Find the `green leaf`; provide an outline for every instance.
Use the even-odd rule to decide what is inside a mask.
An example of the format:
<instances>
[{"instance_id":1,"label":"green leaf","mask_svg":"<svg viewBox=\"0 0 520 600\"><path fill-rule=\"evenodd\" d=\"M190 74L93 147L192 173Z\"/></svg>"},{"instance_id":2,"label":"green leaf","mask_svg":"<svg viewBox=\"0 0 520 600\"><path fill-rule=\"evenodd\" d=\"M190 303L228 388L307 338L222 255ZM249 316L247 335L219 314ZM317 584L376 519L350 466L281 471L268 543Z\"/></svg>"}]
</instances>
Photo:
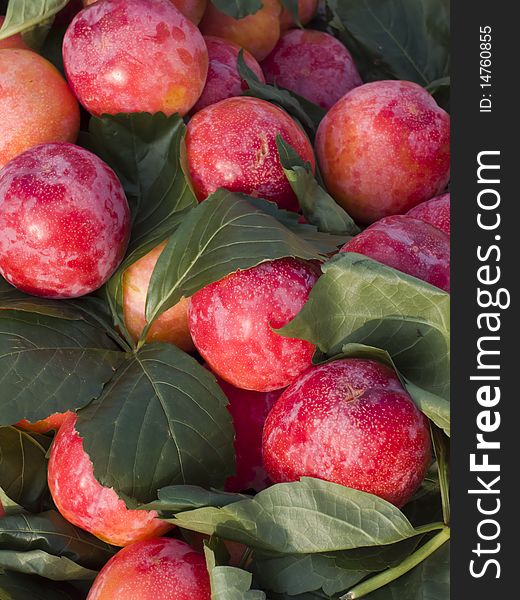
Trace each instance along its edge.
<instances>
[{"instance_id":1,"label":"green leaf","mask_svg":"<svg viewBox=\"0 0 520 600\"><path fill-rule=\"evenodd\" d=\"M282 137L277 136L277 145L281 163L288 180L299 201L300 206L307 221L318 228L318 231L341 236L347 241L349 236L353 236L361 231L347 212L337 204L334 200L317 182L308 163L304 163L296 152Z\"/></svg>"},{"instance_id":2,"label":"green leaf","mask_svg":"<svg viewBox=\"0 0 520 600\"><path fill-rule=\"evenodd\" d=\"M432 394L447 399L449 392L450 360L450 329L449 325L450 295L437 288L356 253L339 253L322 267L323 274L313 288L306 304L293 321L279 331L282 335L305 339L318 346L326 358L340 354L348 344L362 344L386 350L399 370L408 382ZM434 400L429 396L421 400L425 405Z\"/></svg>"},{"instance_id":3,"label":"green leaf","mask_svg":"<svg viewBox=\"0 0 520 600\"><path fill-rule=\"evenodd\" d=\"M450 498L450 443L448 438L439 428L432 426L431 431L434 451L438 466L439 485L442 500L443 518L445 524L449 524L451 519Z\"/></svg>"},{"instance_id":4,"label":"green leaf","mask_svg":"<svg viewBox=\"0 0 520 600\"><path fill-rule=\"evenodd\" d=\"M450 112L450 102L451 84L450 77L444 77L437 80L428 85L426 89L430 92L436 101L438 105L448 112Z\"/></svg>"},{"instance_id":5,"label":"green leaf","mask_svg":"<svg viewBox=\"0 0 520 600\"><path fill-rule=\"evenodd\" d=\"M387 0L326 0L336 16L331 26L338 28L338 36L349 48L361 69L364 80L395 79L409 80L425 86L449 74L450 62L450 0L396 0L391 2Z\"/></svg>"},{"instance_id":6,"label":"green leaf","mask_svg":"<svg viewBox=\"0 0 520 600\"><path fill-rule=\"evenodd\" d=\"M163 114L134 113L134 114L105 115L100 118L93 117L90 122L89 146L113 168L123 184L133 215L132 233L126 257L106 286L106 294L115 322L125 334L126 338L130 341L123 319L122 296L122 279L125 270L132 264L170 236L197 202L181 166L181 156L186 126L178 115L167 117Z\"/></svg>"},{"instance_id":7,"label":"green leaf","mask_svg":"<svg viewBox=\"0 0 520 600\"><path fill-rule=\"evenodd\" d=\"M299 0L280 0L283 6L291 15L295 24L299 27L303 27L300 21L299 10Z\"/></svg>"},{"instance_id":8,"label":"green leaf","mask_svg":"<svg viewBox=\"0 0 520 600\"><path fill-rule=\"evenodd\" d=\"M450 543L446 543L414 569L393 582L366 596L366 600L445 600L450 597Z\"/></svg>"},{"instance_id":9,"label":"green leaf","mask_svg":"<svg viewBox=\"0 0 520 600\"><path fill-rule=\"evenodd\" d=\"M226 566L217 566L214 551L206 544L204 550L208 570L210 578L211 592L211 600L266 600L266 596L263 591L251 590L252 578L252 574L239 568Z\"/></svg>"},{"instance_id":10,"label":"green leaf","mask_svg":"<svg viewBox=\"0 0 520 600\"><path fill-rule=\"evenodd\" d=\"M234 468L234 431L225 396L210 372L199 365L197 361L174 346L163 344L150 344L133 354L128 355L100 396L78 414L76 428L84 439L84 448L94 464L94 473L102 485L115 488L119 495L142 502L150 502L156 498L157 490L168 485L181 484L221 487Z\"/></svg>"},{"instance_id":11,"label":"green leaf","mask_svg":"<svg viewBox=\"0 0 520 600\"><path fill-rule=\"evenodd\" d=\"M367 571L355 571L342 568L338 563L334 555L316 554L308 554L306 555L293 555L258 560L254 556L253 563L253 571L261 586L265 589L280 593L286 593L291 596L321 590L329 597L354 585L367 575Z\"/></svg>"},{"instance_id":12,"label":"green leaf","mask_svg":"<svg viewBox=\"0 0 520 600\"><path fill-rule=\"evenodd\" d=\"M262 0L210 0L218 10L235 19L240 19L257 12L261 9L263 4Z\"/></svg>"},{"instance_id":13,"label":"green leaf","mask_svg":"<svg viewBox=\"0 0 520 600\"><path fill-rule=\"evenodd\" d=\"M216 192L189 213L170 240L158 260L149 284L146 309L147 322L151 324L156 317L173 306L183 297L189 297L202 288L240 269L249 269L265 261L291 256L303 259L320 259L320 254L312 245L282 225L276 218L255 207L241 195L221 189Z\"/></svg>"},{"instance_id":14,"label":"green leaf","mask_svg":"<svg viewBox=\"0 0 520 600\"><path fill-rule=\"evenodd\" d=\"M98 570L112 557L116 549L66 521L56 510L38 514L20 514L8 516L0 519L0 550L6 550L24 552L39 550L57 557L65 557L87 569Z\"/></svg>"},{"instance_id":15,"label":"green leaf","mask_svg":"<svg viewBox=\"0 0 520 600\"><path fill-rule=\"evenodd\" d=\"M275 485L261 492L251 499L235 503L222 508L203 508L178 514L171 522L183 528L240 542L257 549L286 554L309 554L388 544L418 535L402 512L394 506L376 496L317 479L304 478L298 482Z\"/></svg>"},{"instance_id":16,"label":"green leaf","mask_svg":"<svg viewBox=\"0 0 520 600\"><path fill-rule=\"evenodd\" d=\"M243 50L238 54L238 70L241 77L247 84L248 88L243 94L278 104L280 106L301 123L311 138L313 138L321 121L326 114L325 110L291 91L262 83L251 69L246 65L243 55Z\"/></svg>"},{"instance_id":17,"label":"green leaf","mask_svg":"<svg viewBox=\"0 0 520 600\"><path fill-rule=\"evenodd\" d=\"M42 496L47 492L47 444L37 441L43 436L33 436L26 432L19 430L14 427L0 427L0 486L10 499L29 510L40 510Z\"/></svg>"},{"instance_id":18,"label":"green leaf","mask_svg":"<svg viewBox=\"0 0 520 600\"><path fill-rule=\"evenodd\" d=\"M0 570L0 600L80 600L81 596L73 587L65 584L55 583L40 577L17 573L7 572Z\"/></svg>"},{"instance_id":19,"label":"green leaf","mask_svg":"<svg viewBox=\"0 0 520 600\"><path fill-rule=\"evenodd\" d=\"M0 384L2 391L1 399L0 425L11 425L25 418L32 422L43 419L52 414L80 408L99 395L104 385L111 377L122 356L116 345L104 332L81 320L63 319L41 313L10 310L0 310Z\"/></svg>"},{"instance_id":20,"label":"green leaf","mask_svg":"<svg viewBox=\"0 0 520 600\"><path fill-rule=\"evenodd\" d=\"M24 573L30 575L38 575L54 581L87 580L92 580L96 577L98 572L93 570L87 569L75 563L71 560L63 556L54 556L45 552L40 550L36 550L25 552L20 552L9 550L0 550L0 569L4 569L20 573Z\"/></svg>"},{"instance_id":21,"label":"green leaf","mask_svg":"<svg viewBox=\"0 0 520 600\"><path fill-rule=\"evenodd\" d=\"M221 507L248 498L248 496L241 494L223 492L215 490L209 491L201 487L189 485L175 485L162 488L158 493L158 500L152 502L140 507L148 510L155 510L161 513L176 513L180 512L208 506L217 507Z\"/></svg>"},{"instance_id":22,"label":"green leaf","mask_svg":"<svg viewBox=\"0 0 520 600\"><path fill-rule=\"evenodd\" d=\"M0 40L4 39L21 32L27 32L46 23L52 23L52 18L63 8L67 5L69 0L10 0L3 25L0 29Z\"/></svg>"}]
</instances>

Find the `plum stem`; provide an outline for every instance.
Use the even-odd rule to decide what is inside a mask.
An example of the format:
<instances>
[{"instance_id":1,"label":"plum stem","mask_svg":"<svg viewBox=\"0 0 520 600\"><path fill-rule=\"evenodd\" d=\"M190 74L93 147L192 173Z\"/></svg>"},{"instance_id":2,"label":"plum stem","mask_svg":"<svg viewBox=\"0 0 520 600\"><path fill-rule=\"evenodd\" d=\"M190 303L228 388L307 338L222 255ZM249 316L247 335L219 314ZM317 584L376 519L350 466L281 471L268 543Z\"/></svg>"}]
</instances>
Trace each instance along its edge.
<instances>
[{"instance_id":1,"label":"plum stem","mask_svg":"<svg viewBox=\"0 0 520 600\"><path fill-rule=\"evenodd\" d=\"M404 560L397 566L386 570L354 587L346 594L341 596L340 600L354 600L361 598L374 591L392 582L410 571L426 559L443 545L450 539L450 528L444 525L440 532L432 538L417 550Z\"/></svg>"}]
</instances>

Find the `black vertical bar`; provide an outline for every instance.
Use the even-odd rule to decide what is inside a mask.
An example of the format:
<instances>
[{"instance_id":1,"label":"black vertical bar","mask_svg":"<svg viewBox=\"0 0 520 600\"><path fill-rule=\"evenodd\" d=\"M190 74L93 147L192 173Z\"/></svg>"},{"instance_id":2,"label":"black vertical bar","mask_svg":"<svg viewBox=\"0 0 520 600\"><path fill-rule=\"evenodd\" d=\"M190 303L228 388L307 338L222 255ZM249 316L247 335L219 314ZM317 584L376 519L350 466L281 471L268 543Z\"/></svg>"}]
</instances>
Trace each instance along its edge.
<instances>
[{"instance_id":1,"label":"black vertical bar","mask_svg":"<svg viewBox=\"0 0 520 600\"><path fill-rule=\"evenodd\" d=\"M514 582L520 571L517 565L519 521L514 512L520 503L515 497L520 451L520 432L516 432L520 395L516 378L520 378L519 353L514 344L520 333L520 322L513 285L518 278L520 250L520 190L516 180L520 174L519 125L519 102L513 90L516 86L515 65L520 34L511 4L504 2L452 0L452 235L452 519L452 598L473 600L520 597ZM487 461L498 471L471 471L471 454L477 466ZM489 27L491 63L486 72L486 43ZM481 162L500 168L481 170L481 183L478 179L479 154ZM497 306L479 306L478 288L490 292L480 294L480 305L494 299ZM484 368L478 368L478 342L485 353L480 358ZM500 223L495 229L483 229L495 224L500 217ZM500 275L497 283L481 283L480 279L493 282ZM512 305L506 307L509 292ZM477 448L479 432L482 448Z\"/></svg>"}]
</instances>

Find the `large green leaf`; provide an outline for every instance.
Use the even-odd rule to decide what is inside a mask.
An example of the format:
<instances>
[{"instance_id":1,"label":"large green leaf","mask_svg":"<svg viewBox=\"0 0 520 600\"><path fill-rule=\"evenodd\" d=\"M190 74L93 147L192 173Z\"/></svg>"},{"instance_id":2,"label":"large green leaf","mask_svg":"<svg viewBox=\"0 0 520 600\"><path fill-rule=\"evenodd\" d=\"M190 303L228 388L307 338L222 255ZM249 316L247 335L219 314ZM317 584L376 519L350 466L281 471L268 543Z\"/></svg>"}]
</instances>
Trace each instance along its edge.
<instances>
[{"instance_id":1,"label":"large green leaf","mask_svg":"<svg viewBox=\"0 0 520 600\"><path fill-rule=\"evenodd\" d=\"M0 600L81 600L79 592L72 587L65 584L52 582L40 577L29 575L4 571L0 570Z\"/></svg>"},{"instance_id":2,"label":"large green leaf","mask_svg":"<svg viewBox=\"0 0 520 600\"><path fill-rule=\"evenodd\" d=\"M185 484L221 487L234 468L234 431L230 415L226 408L227 400L211 373L199 365L197 361L174 346L163 344L151 344L143 347L139 352L128 355L100 396L78 414L77 428L84 440L84 447L93 462L95 475L103 485L114 488L124 497L142 502L149 502L157 498L157 489L174 484Z\"/></svg>"},{"instance_id":3,"label":"large green leaf","mask_svg":"<svg viewBox=\"0 0 520 600\"><path fill-rule=\"evenodd\" d=\"M255 13L262 8L263 3L262 0L210 0L218 10L236 19L240 19Z\"/></svg>"},{"instance_id":4,"label":"large green leaf","mask_svg":"<svg viewBox=\"0 0 520 600\"><path fill-rule=\"evenodd\" d=\"M256 75L247 65L243 57L243 51L238 55L238 70L241 77L247 84L248 88L244 93L251 96L277 104L301 123L311 138L313 138L321 121L326 114L325 110L293 92L267 84L261 82Z\"/></svg>"},{"instance_id":5,"label":"large green leaf","mask_svg":"<svg viewBox=\"0 0 520 600\"><path fill-rule=\"evenodd\" d=\"M450 596L450 543L446 543L414 569L393 582L366 596L366 600L447 600Z\"/></svg>"},{"instance_id":6,"label":"large green leaf","mask_svg":"<svg viewBox=\"0 0 520 600\"><path fill-rule=\"evenodd\" d=\"M222 508L203 508L178 514L172 522L183 528L240 542L257 549L287 554L309 554L388 544L418 535L403 513L394 506L376 496L317 479L305 478L298 482L275 485L261 492L251 499L235 503Z\"/></svg>"},{"instance_id":7,"label":"large green leaf","mask_svg":"<svg viewBox=\"0 0 520 600\"><path fill-rule=\"evenodd\" d=\"M216 564L215 553L207 544L204 549L208 571L209 572L211 589L211 600L265 600L266 596L264 592L256 590L251 590L252 578L252 574L239 568L227 566L220 566Z\"/></svg>"},{"instance_id":8,"label":"large green leaf","mask_svg":"<svg viewBox=\"0 0 520 600\"><path fill-rule=\"evenodd\" d=\"M290 256L306 259L320 259L320 254L313 245L291 231L272 215L252 205L244 196L221 189L216 192L187 215L159 257L149 285L146 310L147 319L150 324L157 316L177 303L183 296L188 297L204 287L239 269L248 269L265 261Z\"/></svg>"},{"instance_id":9,"label":"large green leaf","mask_svg":"<svg viewBox=\"0 0 520 600\"><path fill-rule=\"evenodd\" d=\"M318 184L308 164L303 161L296 152L282 137L277 136L277 145L281 163L288 180L298 199L301 209L307 221L318 228L318 231L343 236L345 241L351 236L355 235L361 231L347 212L336 203L332 197Z\"/></svg>"},{"instance_id":10,"label":"large green leaf","mask_svg":"<svg viewBox=\"0 0 520 600\"><path fill-rule=\"evenodd\" d=\"M114 553L116 549L69 523L56 510L38 514L20 514L8 516L0 519L0 550L6 550L24 552L39 550L57 557L62 556L88 569L99 570Z\"/></svg>"},{"instance_id":11,"label":"large green leaf","mask_svg":"<svg viewBox=\"0 0 520 600\"><path fill-rule=\"evenodd\" d=\"M47 490L47 461L46 456L48 445L42 436L33 436L26 432L19 430L14 427L0 427L0 486L10 499L29 510L40 510L42 497Z\"/></svg>"},{"instance_id":12,"label":"large green leaf","mask_svg":"<svg viewBox=\"0 0 520 600\"><path fill-rule=\"evenodd\" d=\"M292 555L262 560L253 560L253 571L261 586L265 589L280 593L286 593L291 596L321 590L329 596L344 591L355 584L368 574L364 571L356 571L344 569L339 565L334 555L314 554L307 555Z\"/></svg>"},{"instance_id":13,"label":"large green leaf","mask_svg":"<svg viewBox=\"0 0 520 600\"><path fill-rule=\"evenodd\" d=\"M186 215L197 203L181 165L181 156L186 126L178 114L168 117L161 113L134 113L130 114L107 115L91 118L90 125L89 147L113 168L123 184L133 215L132 233L126 257L106 286L106 295L112 311L114 320L121 330L126 333L122 305L122 278L125 270L132 264L170 236ZM131 336L125 335L130 342Z\"/></svg>"},{"instance_id":14,"label":"large green leaf","mask_svg":"<svg viewBox=\"0 0 520 600\"><path fill-rule=\"evenodd\" d=\"M40 550L35 550L24 552L0 549L0 569L4 569L20 573L24 573L30 575L38 575L54 581L93 580L97 575L98 571L87 569L77 564L65 556L55 556Z\"/></svg>"},{"instance_id":15,"label":"large green leaf","mask_svg":"<svg viewBox=\"0 0 520 600\"><path fill-rule=\"evenodd\" d=\"M383 79L401 79L413 81L425 87L437 80L449 75L450 44L449 40L450 28L450 0L326 0L337 17L331 24L338 29L338 36L350 49L361 68L364 81Z\"/></svg>"},{"instance_id":16,"label":"large green leaf","mask_svg":"<svg viewBox=\"0 0 520 600\"><path fill-rule=\"evenodd\" d=\"M7 10L5 20L0 30L0 40L11 36L17 33L29 31L50 21L60 10L66 6L69 0L10 0Z\"/></svg>"},{"instance_id":17,"label":"large green leaf","mask_svg":"<svg viewBox=\"0 0 520 600\"><path fill-rule=\"evenodd\" d=\"M158 500L152 502L147 504L142 507L148 510L155 510L162 514L171 513L176 513L208 506L221 507L248 498L248 496L242 494L222 492L215 490L207 490L198 486L188 485L175 485L163 488L158 491Z\"/></svg>"},{"instance_id":18,"label":"large green leaf","mask_svg":"<svg viewBox=\"0 0 520 600\"><path fill-rule=\"evenodd\" d=\"M40 313L10 310L0 310L0 384L2 391L0 398L0 425L11 425L24 418L34 422L45 418L54 413L77 409L85 405L100 393L104 385L111 377L122 356L114 342L101 330L94 327L85 321L59 318Z\"/></svg>"},{"instance_id":19,"label":"large green leaf","mask_svg":"<svg viewBox=\"0 0 520 600\"><path fill-rule=\"evenodd\" d=\"M356 253L340 253L322 267L324 273L313 288L306 304L292 322L279 331L282 335L306 339L316 345L328 358L341 353L348 344L362 344L387 350L396 366L408 381L432 394L446 398L449 392L450 358L449 337L450 295L437 288Z\"/></svg>"}]
</instances>

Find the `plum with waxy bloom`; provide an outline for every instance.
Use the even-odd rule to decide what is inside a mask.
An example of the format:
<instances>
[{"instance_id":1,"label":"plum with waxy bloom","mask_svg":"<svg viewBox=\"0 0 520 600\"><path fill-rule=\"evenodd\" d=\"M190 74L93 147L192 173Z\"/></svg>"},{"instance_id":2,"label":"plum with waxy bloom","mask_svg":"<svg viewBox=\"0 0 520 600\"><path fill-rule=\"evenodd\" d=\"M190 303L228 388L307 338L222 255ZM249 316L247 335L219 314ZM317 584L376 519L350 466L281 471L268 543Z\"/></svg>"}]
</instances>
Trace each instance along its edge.
<instances>
[{"instance_id":1,"label":"plum with waxy bloom","mask_svg":"<svg viewBox=\"0 0 520 600\"><path fill-rule=\"evenodd\" d=\"M63 59L68 80L74 92L84 107L93 115L141 112L163 112L168 115L178 112L182 116L190 110L201 95L207 75L208 57L206 46L198 28L175 8L169 0L104 0L84 9L74 18L65 35L63 45Z\"/></svg>"},{"instance_id":2,"label":"plum with waxy bloom","mask_svg":"<svg viewBox=\"0 0 520 600\"><path fill-rule=\"evenodd\" d=\"M121 261L126 250L130 232L130 212L122 186L114 173L100 158L86 150L69 143L54 143L39 145L23 153L8 163L0 173L0 274L10 283L22 291L38 296L53 298L72 298L87 294L101 287L113 273Z\"/></svg>"},{"instance_id":3,"label":"plum with waxy bloom","mask_svg":"<svg viewBox=\"0 0 520 600\"><path fill-rule=\"evenodd\" d=\"M275 483L297 481L302 477L315 477L376 495L400 507L408 501L422 482L432 460L429 424L425 416L420 412L391 369L375 361L358 359L341 359L315 367L311 367L284 392L267 417L263 435L263 451L264 465L268 474Z\"/></svg>"},{"instance_id":4,"label":"plum with waxy bloom","mask_svg":"<svg viewBox=\"0 0 520 600\"><path fill-rule=\"evenodd\" d=\"M118 546L126 546L137 541L153 538L166 533L172 526L157 518L157 511L135 510L128 509L123 501L112 488L103 487L95 477L91 460L83 448L83 441L75 428L77 417L73 413L63 423L55 437L51 451L48 468L48 482L52 497L59 511L65 519L108 543Z\"/></svg>"},{"instance_id":5,"label":"plum with waxy bloom","mask_svg":"<svg viewBox=\"0 0 520 600\"><path fill-rule=\"evenodd\" d=\"M450 237L450 192L423 202L412 209L408 211L407 215L430 224L442 231Z\"/></svg>"}]
</instances>

